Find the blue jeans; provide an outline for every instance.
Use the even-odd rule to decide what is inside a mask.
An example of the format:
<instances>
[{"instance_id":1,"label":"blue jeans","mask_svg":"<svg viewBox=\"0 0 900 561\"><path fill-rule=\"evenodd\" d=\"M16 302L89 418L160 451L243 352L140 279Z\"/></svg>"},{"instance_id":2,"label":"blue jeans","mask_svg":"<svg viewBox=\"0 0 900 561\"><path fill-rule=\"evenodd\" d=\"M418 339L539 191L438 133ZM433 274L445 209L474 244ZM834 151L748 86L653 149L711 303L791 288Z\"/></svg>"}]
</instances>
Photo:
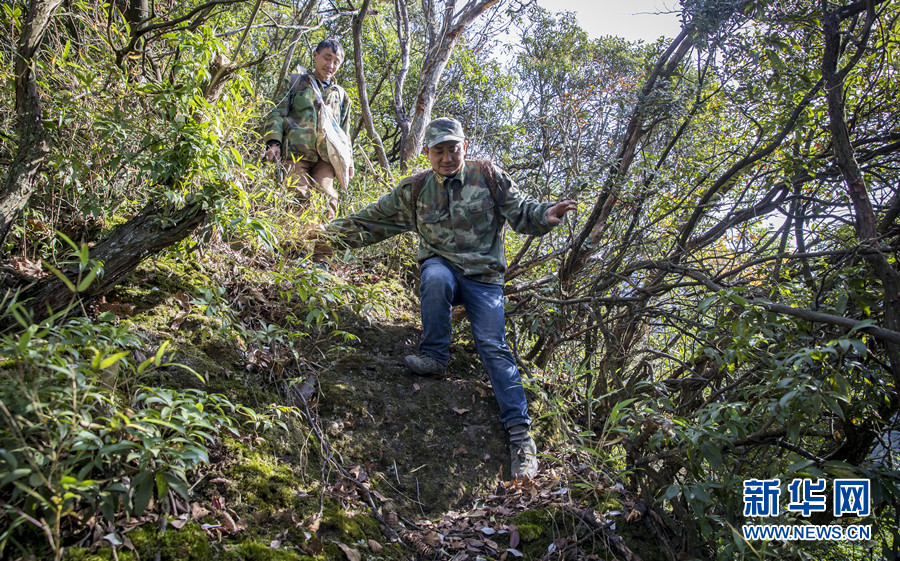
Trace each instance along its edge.
<instances>
[{"instance_id":1,"label":"blue jeans","mask_svg":"<svg viewBox=\"0 0 900 561\"><path fill-rule=\"evenodd\" d=\"M423 262L421 267L420 306L424 337L419 347L420 352L446 365L449 359L449 348L451 337L451 319L452 305L464 304L472 329L477 351L490 379L500 410L500 419L506 428L521 424L530 425L526 398L519 371L505 340L505 321L502 286L479 282L468 278L452 268L441 257L432 257Z\"/></svg>"}]
</instances>

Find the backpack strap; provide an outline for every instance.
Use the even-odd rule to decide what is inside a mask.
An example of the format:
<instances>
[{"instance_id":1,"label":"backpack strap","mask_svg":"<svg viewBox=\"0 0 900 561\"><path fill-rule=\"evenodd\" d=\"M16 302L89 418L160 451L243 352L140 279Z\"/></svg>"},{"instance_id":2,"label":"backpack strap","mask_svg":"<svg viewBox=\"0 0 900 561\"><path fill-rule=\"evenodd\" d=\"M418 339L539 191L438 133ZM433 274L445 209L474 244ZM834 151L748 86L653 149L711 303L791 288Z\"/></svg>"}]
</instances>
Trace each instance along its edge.
<instances>
[{"instance_id":1,"label":"backpack strap","mask_svg":"<svg viewBox=\"0 0 900 561\"><path fill-rule=\"evenodd\" d=\"M488 160L481 159L474 161L485 178L489 192L494 203L495 211L499 219L499 207L501 203L505 198L505 194L501 193L492 162Z\"/></svg>"},{"instance_id":2,"label":"backpack strap","mask_svg":"<svg viewBox=\"0 0 900 561\"><path fill-rule=\"evenodd\" d=\"M301 73L290 74L290 78L289 101L287 107L287 113L285 116L289 115L292 107L295 96L300 87L300 85L306 75Z\"/></svg>"}]
</instances>

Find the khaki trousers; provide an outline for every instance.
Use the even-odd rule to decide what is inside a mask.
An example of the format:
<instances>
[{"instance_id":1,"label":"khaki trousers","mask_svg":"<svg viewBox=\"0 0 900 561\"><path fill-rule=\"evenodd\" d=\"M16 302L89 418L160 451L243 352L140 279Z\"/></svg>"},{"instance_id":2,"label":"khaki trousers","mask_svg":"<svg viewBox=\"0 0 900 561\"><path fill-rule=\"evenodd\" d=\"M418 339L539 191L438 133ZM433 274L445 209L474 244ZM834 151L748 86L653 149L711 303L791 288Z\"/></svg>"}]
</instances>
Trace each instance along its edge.
<instances>
[{"instance_id":1,"label":"khaki trousers","mask_svg":"<svg viewBox=\"0 0 900 561\"><path fill-rule=\"evenodd\" d=\"M297 198L304 201L311 197L311 189L315 189L321 192L327 199L327 207L326 216L329 222L336 217L339 197L334 185L336 175L333 166L327 162L320 160L314 163L306 161L290 161L284 162L286 174L291 180L292 190Z\"/></svg>"}]
</instances>

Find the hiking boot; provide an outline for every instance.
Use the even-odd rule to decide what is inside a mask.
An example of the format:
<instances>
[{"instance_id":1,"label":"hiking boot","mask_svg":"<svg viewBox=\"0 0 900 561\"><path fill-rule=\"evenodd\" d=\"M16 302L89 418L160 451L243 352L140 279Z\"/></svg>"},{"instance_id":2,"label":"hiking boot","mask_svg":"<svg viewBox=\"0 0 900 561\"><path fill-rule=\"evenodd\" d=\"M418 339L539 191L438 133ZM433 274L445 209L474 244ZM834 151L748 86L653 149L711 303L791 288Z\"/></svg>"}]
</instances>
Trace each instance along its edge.
<instances>
[{"instance_id":1,"label":"hiking boot","mask_svg":"<svg viewBox=\"0 0 900 561\"><path fill-rule=\"evenodd\" d=\"M510 447L511 463L511 479L530 479L534 477L538 471L537 452L535 443L530 435L526 435L519 443L511 443Z\"/></svg>"},{"instance_id":2,"label":"hiking boot","mask_svg":"<svg viewBox=\"0 0 900 561\"><path fill-rule=\"evenodd\" d=\"M426 355L407 355L404 360L405 366L412 372L421 376L434 377L442 375L447 366Z\"/></svg>"}]
</instances>

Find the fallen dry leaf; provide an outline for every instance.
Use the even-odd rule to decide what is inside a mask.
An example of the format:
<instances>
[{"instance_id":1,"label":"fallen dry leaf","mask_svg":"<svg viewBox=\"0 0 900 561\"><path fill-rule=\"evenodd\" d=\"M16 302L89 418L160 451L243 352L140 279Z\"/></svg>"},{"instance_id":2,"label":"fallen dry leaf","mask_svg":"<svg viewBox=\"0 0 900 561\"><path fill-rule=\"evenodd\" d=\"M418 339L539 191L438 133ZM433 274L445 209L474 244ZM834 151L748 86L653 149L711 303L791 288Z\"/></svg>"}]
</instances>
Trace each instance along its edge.
<instances>
[{"instance_id":1,"label":"fallen dry leaf","mask_svg":"<svg viewBox=\"0 0 900 561\"><path fill-rule=\"evenodd\" d=\"M470 411L470 409L466 409L458 408L455 407L451 409L456 413L460 415L462 415Z\"/></svg>"},{"instance_id":2,"label":"fallen dry leaf","mask_svg":"<svg viewBox=\"0 0 900 561\"><path fill-rule=\"evenodd\" d=\"M190 303L190 297L181 290L180 290L173 295L173 297L176 301L176 303L186 311L190 311L192 307Z\"/></svg>"},{"instance_id":3,"label":"fallen dry leaf","mask_svg":"<svg viewBox=\"0 0 900 561\"><path fill-rule=\"evenodd\" d=\"M118 317L128 317L132 315L136 307L135 305L129 304L122 304L118 302L113 302L111 303L102 303L97 305L97 313L103 313L110 312L114 314Z\"/></svg>"},{"instance_id":4,"label":"fallen dry leaf","mask_svg":"<svg viewBox=\"0 0 900 561\"><path fill-rule=\"evenodd\" d=\"M246 529L246 524L242 519L236 522L227 512L223 511L219 513L223 520L222 527L230 533L236 533L242 531Z\"/></svg>"},{"instance_id":5,"label":"fallen dry leaf","mask_svg":"<svg viewBox=\"0 0 900 561\"><path fill-rule=\"evenodd\" d=\"M192 503L191 508L191 518L195 520L207 515L211 513L209 510L201 506L197 503Z\"/></svg>"},{"instance_id":6,"label":"fallen dry leaf","mask_svg":"<svg viewBox=\"0 0 900 561\"><path fill-rule=\"evenodd\" d=\"M511 526L510 529L509 547L512 549L518 547L520 540L520 535L516 526Z\"/></svg>"},{"instance_id":7,"label":"fallen dry leaf","mask_svg":"<svg viewBox=\"0 0 900 561\"><path fill-rule=\"evenodd\" d=\"M630 523L635 522L641 520L642 516L640 512L636 509L632 509L626 517L626 521Z\"/></svg>"},{"instance_id":8,"label":"fallen dry leaf","mask_svg":"<svg viewBox=\"0 0 900 561\"><path fill-rule=\"evenodd\" d=\"M465 446L461 444L461 446L457 448L452 451L452 457L454 457L458 455L465 455L467 454L467 450Z\"/></svg>"},{"instance_id":9,"label":"fallen dry leaf","mask_svg":"<svg viewBox=\"0 0 900 561\"><path fill-rule=\"evenodd\" d=\"M43 276L44 272L40 260L31 261L26 258L24 258L15 261L15 268L22 274L34 277L38 277Z\"/></svg>"},{"instance_id":10,"label":"fallen dry leaf","mask_svg":"<svg viewBox=\"0 0 900 561\"><path fill-rule=\"evenodd\" d=\"M172 330L178 330L185 319L186 319L190 312L186 311L183 311L176 314L170 326Z\"/></svg>"},{"instance_id":11,"label":"fallen dry leaf","mask_svg":"<svg viewBox=\"0 0 900 561\"><path fill-rule=\"evenodd\" d=\"M360 552L357 550L353 549L346 545L341 543L336 544L343 550L349 561L361 561L362 558Z\"/></svg>"}]
</instances>

